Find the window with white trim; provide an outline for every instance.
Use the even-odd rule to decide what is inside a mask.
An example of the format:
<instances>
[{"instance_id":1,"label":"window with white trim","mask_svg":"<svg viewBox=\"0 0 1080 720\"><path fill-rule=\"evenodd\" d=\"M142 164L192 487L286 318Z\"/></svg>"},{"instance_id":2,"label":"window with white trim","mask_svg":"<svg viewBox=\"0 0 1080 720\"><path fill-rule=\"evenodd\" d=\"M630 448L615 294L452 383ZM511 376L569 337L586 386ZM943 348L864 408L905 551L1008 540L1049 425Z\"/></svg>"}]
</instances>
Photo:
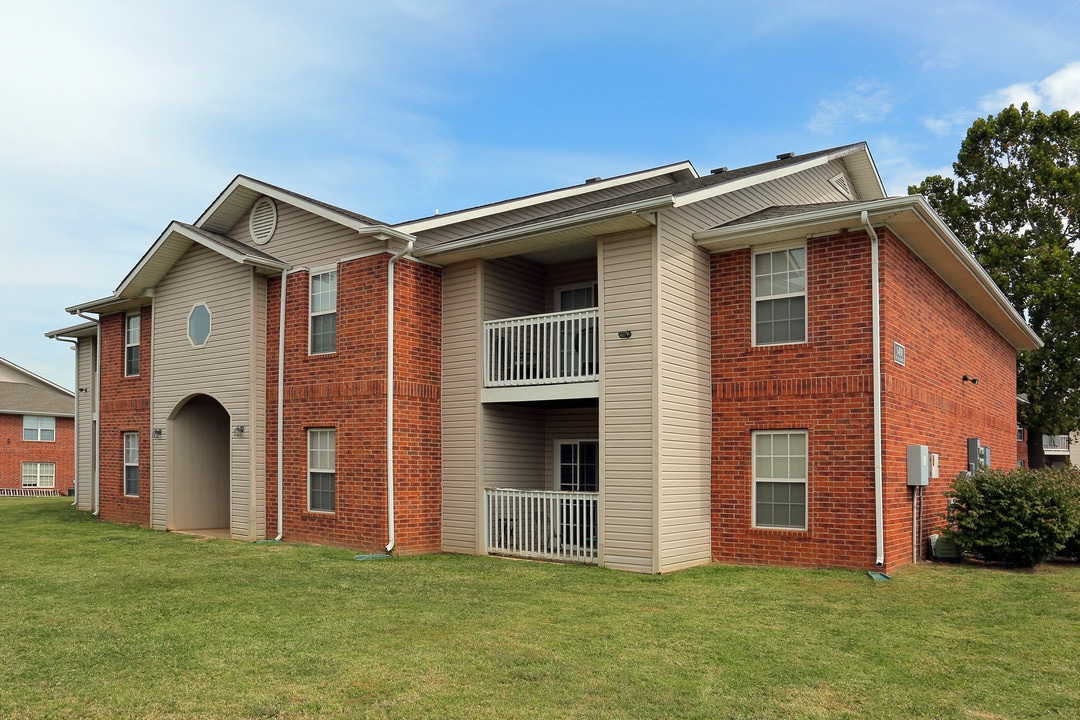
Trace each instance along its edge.
<instances>
[{"instance_id":1,"label":"window with white trim","mask_svg":"<svg viewBox=\"0 0 1080 720\"><path fill-rule=\"evenodd\" d=\"M51 442L55 441L55 418L50 416L43 416L23 415L23 441L30 441Z\"/></svg>"},{"instance_id":2,"label":"window with white trim","mask_svg":"<svg viewBox=\"0 0 1080 720\"><path fill-rule=\"evenodd\" d=\"M24 462L22 465L22 487L27 488L55 488L55 463L39 462Z\"/></svg>"},{"instance_id":3,"label":"window with white trim","mask_svg":"<svg viewBox=\"0 0 1080 720\"><path fill-rule=\"evenodd\" d=\"M790 248L756 253L753 257L753 307L754 345L797 343L806 342L806 247Z\"/></svg>"},{"instance_id":4,"label":"window with white trim","mask_svg":"<svg viewBox=\"0 0 1080 720\"><path fill-rule=\"evenodd\" d=\"M124 496L139 496L139 458L138 433L123 433L124 453Z\"/></svg>"},{"instance_id":5,"label":"window with white trim","mask_svg":"<svg viewBox=\"0 0 1080 720\"><path fill-rule=\"evenodd\" d=\"M125 376L138 376L140 372L140 313L125 315Z\"/></svg>"},{"instance_id":6,"label":"window with white trim","mask_svg":"<svg viewBox=\"0 0 1080 720\"><path fill-rule=\"evenodd\" d=\"M333 353L336 349L336 320L337 274L336 269L311 275L309 312L310 318L310 354Z\"/></svg>"},{"instance_id":7,"label":"window with white trim","mask_svg":"<svg viewBox=\"0 0 1080 720\"><path fill-rule=\"evenodd\" d=\"M335 491L336 469L336 430L326 428L308 429L308 510L319 512L334 512L336 507Z\"/></svg>"},{"instance_id":8,"label":"window with white trim","mask_svg":"<svg viewBox=\"0 0 1080 720\"><path fill-rule=\"evenodd\" d=\"M587 282L572 285L560 286L555 289L556 311L564 311L594 308L598 306L598 282Z\"/></svg>"},{"instance_id":9,"label":"window with white trim","mask_svg":"<svg viewBox=\"0 0 1080 720\"><path fill-rule=\"evenodd\" d=\"M776 528L805 530L807 526L807 433L803 431L786 431L759 431L753 433L753 526L760 528Z\"/></svg>"}]
</instances>

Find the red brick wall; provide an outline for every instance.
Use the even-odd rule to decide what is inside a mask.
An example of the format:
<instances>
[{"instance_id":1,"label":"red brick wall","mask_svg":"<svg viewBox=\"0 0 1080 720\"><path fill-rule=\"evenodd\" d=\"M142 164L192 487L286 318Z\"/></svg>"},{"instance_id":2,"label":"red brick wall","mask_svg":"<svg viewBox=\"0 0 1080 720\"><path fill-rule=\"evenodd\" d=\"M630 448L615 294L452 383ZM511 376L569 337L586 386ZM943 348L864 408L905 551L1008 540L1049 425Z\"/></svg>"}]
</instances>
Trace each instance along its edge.
<instances>
[{"instance_id":1,"label":"red brick wall","mask_svg":"<svg viewBox=\"0 0 1080 720\"><path fill-rule=\"evenodd\" d=\"M125 312L102 316L100 324L101 360L100 372L101 392L99 419L100 451L99 475L100 479L100 519L149 526L150 518L150 394L152 308L142 307L140 322L140 375L131 377L125 376ZM139 497L124 496L124 456L123 433L139 432Z\"/></svg>"},{"instance_id":2,"label":"red brick wall","mask_svg":"<svg viewBox=\"0 0 1080 720\"><path fill-rule=\"evenodd\" d=\"M284 411L284 539L348 546L365 551L382 551L388 540L386 469L386 273L389 255L379 255L342 263L338 265L337 352L313 356L308 354L309 274L302 272L289 275L286 326ZM438 551L440 532L439 350L441 277L437 269L402 260L396 265L395 380L395 522L398 553ZM267 439L267 535L277 535L277 361L280 281L275 279L268 284ZM307 510L307 429L333 427L336 431L336 511L330 514Z\"/></svg>"},{"instance_id":3,"label":"red brick wall","mask_svg":"<svg viewBox=\"0 0 1080 720\"><path fill-rule=\"evenodd\" d=\"M874 499L872 339L870 245L866 233L848 233L808 242L808 343L787 346L751 347L750 307L751 251L743 250L712 256L714 412L713 416L713 555L723 562L873 568L876 558ZM894 236L879 231L882 323L883 496L886 570L911 562L914 544L921 549L946 503L942 494L952 477L964 469L967 437L980 437L992 450L994 467L1015 467L1015 354L1011 346ZM807 531L756 530L751 527L751 431L767 429L806 429L809 445ZM917 542L913 537L912 490L906 486L906 445L926 445L941 457L941 477L924 490L923 533ZM893 362L893 342L906 346L906 366ZM964 374L980 379L978 386L961 381Z\"/></svg>"},{"instance_id":4,"label":"red brick wall","mask_svg":"<svg viewBox=\"0 0 1080 720\"><path fill-rule=\"evenodd\" d=\"M956 476L967 469L966 438L979 436L983 445L991 447L993 468L1016 468L1016 421L1015 350L903 244L883 230L881 240L882 369L884 378L883 419L886 518L886 555L890 568L913 560L913 544L920 560L924 557L928 535L941 524L939 515L945 508L944 492ZM906 449L909 444L925 445L940 457L940 477L923 490L922 537L916 544L913 538L912 490L906 486ZM902 366L893 361L893 341L905 346L906 363ZM962 380L964 374L979 380L977 385Z\"/></svg>"},{"instance_id":5,"label":"red brick wall","mask_svg":"<svg viewBox=\"0 0 1080 720\"><path fill-rule=\"evenodd\" d=\"M751 346L751 251L741 250L712 256L713 433L712 484L713 557L716 561L751 564L779 564L810 567L834 566L863 568L874 564L873 420L869 243L863 235L811 241L807 244L808 292L807 343L758 347ZM807 531L798 531L751 528L751 432L772 429L805 429L809 440Z\"/></svg>"},{"instance_id":6,"label":"red brick wall","mask_svg":"<svg viewBox=\"0 0 1080 720\"><path fill-rule=\"evenodd\" d=\"M55 418L55 440L51 442L23 441L23 415L0 414L0 488L22 488L22 462L43 462L55 464L55 489L62 495L74 486L74 418Z\"/></svg>"}]
</instances>

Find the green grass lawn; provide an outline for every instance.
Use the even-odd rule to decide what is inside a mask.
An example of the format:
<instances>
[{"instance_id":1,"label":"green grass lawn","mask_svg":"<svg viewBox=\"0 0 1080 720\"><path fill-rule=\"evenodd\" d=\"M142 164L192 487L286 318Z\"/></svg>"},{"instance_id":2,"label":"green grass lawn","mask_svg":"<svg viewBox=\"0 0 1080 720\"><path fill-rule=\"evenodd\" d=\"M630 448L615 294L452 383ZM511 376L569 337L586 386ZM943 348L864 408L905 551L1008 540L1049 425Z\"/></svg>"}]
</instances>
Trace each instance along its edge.
<instances>
[{"instance_id":1,"label":"green grass lawn","mask_svg":"<svg viewBox=\"0 0 1080 720\"><path fill-rule=\"evenodd\" d=\"M985 567L924 564L899 570L890 582L874 582L864 573L713 566L662 576L645 576L584 567L446 555L357 562L351 552L314 546L208 540L103 523L72 509L67 499L5 498L0 500L0 718L203 718L446 717L491 718L1003 718L1080 716L1080 566L1052 565L1027 573Z\"/></svg>"}]
</instances>

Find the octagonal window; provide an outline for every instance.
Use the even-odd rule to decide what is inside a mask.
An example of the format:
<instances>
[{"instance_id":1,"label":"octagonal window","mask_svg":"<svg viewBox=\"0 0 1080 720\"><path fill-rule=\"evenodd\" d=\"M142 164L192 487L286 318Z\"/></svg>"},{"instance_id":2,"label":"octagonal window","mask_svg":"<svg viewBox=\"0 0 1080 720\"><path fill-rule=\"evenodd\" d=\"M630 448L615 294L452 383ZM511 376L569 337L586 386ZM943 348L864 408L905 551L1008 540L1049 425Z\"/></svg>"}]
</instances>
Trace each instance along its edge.
<instances>
[{"instance_id":1,"label":"octagonal window","mask_svg":"<svg viewBox=\"0 0 1080 720\"><path fill-rule=\"evenodd\" d=\"M208 308L205 304L198 304L192 308L188 318L188 331L189 339L195 347L200 347L206 344L211 332L211 314Z\"/></svg>"}]
</instances>

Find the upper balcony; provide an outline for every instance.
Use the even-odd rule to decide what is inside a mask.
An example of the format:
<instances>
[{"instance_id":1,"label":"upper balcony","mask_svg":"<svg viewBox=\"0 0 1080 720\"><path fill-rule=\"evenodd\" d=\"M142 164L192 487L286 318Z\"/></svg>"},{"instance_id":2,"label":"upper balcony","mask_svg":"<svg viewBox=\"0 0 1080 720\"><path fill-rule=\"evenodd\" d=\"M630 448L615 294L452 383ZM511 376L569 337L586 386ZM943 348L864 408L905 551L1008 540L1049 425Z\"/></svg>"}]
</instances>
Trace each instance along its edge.
<instances>
[{"instance_id":1,"label":"upper balcony","mask_svg":"<svg viewBox=\"0 0 1080 720\"><path fill-rule=\"evenodd\" d=\"M488 321L484 323L484 383L481 399L486 402L501 402L595 398L599 396L598 309L594 308L572 310Z\"/></svg>"},{"instance_id":2,"label":"upper balcony","mask_svg":"<svg viewBox=\"0 0 1080 720\"><path fill-rule=\"evenodd\" d=\"M1070 455L1070 439L1069 435L1043 435L1043 442L1044 454L1049 455Z\"/></svg>"}]
</instances>

